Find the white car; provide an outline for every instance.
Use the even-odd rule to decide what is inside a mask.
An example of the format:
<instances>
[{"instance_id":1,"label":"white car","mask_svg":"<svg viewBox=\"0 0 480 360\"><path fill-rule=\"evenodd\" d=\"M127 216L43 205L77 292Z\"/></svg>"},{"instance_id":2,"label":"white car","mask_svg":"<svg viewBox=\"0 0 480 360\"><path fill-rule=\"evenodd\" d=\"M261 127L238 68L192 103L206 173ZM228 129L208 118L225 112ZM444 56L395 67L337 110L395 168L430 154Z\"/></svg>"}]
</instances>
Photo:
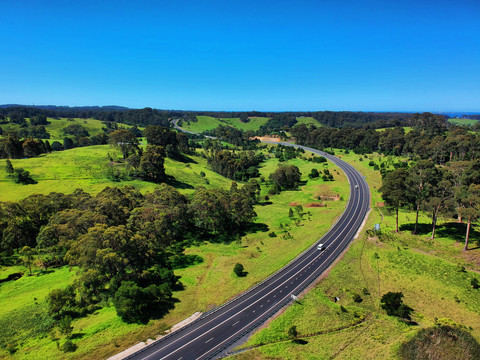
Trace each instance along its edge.
<instances>
[{"instance_id":1,"label":"white car","mask_svg":"<svg viewBox=\"0 0 480 360\"><path fill-rule=\"evenodd\" d=\"M358 184L355 184L355 188L358 189Z\"/></svg>"},{"instance_id":2,"label":"white car","mask_svg":"<svg viewBox=\"0 0 480 360\"><path fill-rule=\"evenodd\" d=\"M318 244L317 246L317 250L321 251L325 250L325 248L324 244Z\"/></svg>"}]
</instances>

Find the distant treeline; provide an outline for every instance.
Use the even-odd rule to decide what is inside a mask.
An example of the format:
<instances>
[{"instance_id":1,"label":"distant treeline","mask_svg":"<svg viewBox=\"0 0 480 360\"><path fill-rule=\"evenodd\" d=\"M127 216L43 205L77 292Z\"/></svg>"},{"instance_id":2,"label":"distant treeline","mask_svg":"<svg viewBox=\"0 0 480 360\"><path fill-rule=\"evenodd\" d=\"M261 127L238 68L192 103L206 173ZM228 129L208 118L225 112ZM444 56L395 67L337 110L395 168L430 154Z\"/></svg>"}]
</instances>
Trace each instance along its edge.
<instances>
[{"instance_id":1,"label":"distant treeline","mask_svg":"<svg viewBox=\"0 0 480 360\"><path fill-rule=\"evenodd\" d=\"M303 124L295 126L290 133L295 137L296 143L321 149L334 147L350 150L362 154L377 151L386 155L400 155L422 159L430 159L437 164L443 164L454 161L480 160L480 136L463 128L449 125L443 116L429 113L415 114L413 120L416 125L408 134L403 127L388 128L381 132L370 129L359 129L347 128L339 129L324 127L307 126Z\"/></svg>"},{"instance_id":2,"label":"distant treeline","mask_svg":"<svg viewBox=\"0 0 480 360\"><path fill-rule=\"evenodd\" d=\"M149 108L139 109L130 109L116 106L96 107L66 107L44 106L10 106L2 105L0 109L0 122L7 117L16 117L29 118L40 115L51 117L93 118L98 120L131 124L136 124L141 126L156 125L169 126L169 119L180 118L190 121L195 121L195 116L203 115L218 118L237 118L246 123L250 121L252 117L268 117L269 121L262 127L260 132L266 133L292 127L296 124L298 117L312 117L322 124L328 126L340 128L345 127L359 127L377 128L397 126L409 126L414 114L395 112L386 113L366 112L355 112L343 111L339 112L329 111L305 112L260 112L256 111L244 112L183 111L175 110L161 110Z\"/></svg>"}]
</instances>

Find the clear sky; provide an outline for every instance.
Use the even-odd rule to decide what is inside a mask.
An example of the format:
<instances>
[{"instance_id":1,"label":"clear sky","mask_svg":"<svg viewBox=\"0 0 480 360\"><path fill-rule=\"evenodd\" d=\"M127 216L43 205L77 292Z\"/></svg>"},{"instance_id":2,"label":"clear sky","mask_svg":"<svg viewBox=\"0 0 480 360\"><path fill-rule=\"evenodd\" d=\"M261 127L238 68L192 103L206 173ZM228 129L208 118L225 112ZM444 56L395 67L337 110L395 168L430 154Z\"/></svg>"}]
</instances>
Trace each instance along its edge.
<instances>
[{"instance_id":1,"label":"clear sky","mask_svg":"<svg viewBox=\"0 0 480 360\"><path fill-rule=\"evenodd\" d=\"M148 106L161 109L286 111L291 110L428 111L480 111L480 0L327 0L305 1L262 0L214 1L191 0L147 1L138 0L94 1L0 0L0 104L11 103L45 105L118 105L139 108Z\"/></svg>"}]
</instances>

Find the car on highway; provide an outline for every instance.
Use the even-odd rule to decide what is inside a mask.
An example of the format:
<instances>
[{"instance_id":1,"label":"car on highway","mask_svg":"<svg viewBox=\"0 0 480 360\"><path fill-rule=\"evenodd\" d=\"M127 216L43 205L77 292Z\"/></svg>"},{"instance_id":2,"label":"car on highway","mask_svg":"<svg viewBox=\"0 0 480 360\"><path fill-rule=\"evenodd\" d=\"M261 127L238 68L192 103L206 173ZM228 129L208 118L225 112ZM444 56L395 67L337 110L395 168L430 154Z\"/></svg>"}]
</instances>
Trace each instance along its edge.
<instances>
[{"instance_id":1,"label":"car on highway","mask_svg":"<svg viewBox=\"0 0 480 360\"><path fill-rule=\"evenodd\" d=\"M325 250L325 248L324 244L321 244L321 243L317 245L317 250L321 251Z\"/></svg>"}]
</instances>

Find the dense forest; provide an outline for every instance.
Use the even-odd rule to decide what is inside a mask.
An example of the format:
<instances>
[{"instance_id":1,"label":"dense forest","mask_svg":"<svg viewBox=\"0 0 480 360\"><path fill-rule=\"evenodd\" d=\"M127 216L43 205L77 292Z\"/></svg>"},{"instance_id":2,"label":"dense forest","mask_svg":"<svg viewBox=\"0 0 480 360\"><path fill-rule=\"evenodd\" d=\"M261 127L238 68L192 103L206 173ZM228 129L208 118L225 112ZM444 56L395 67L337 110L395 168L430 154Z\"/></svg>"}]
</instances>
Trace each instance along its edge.
<instances>
[{"instance_id":1,"label":"dense forest","mask_svg":"<svg viewBox=\"0 0 480 360\"><path fill-rule=\"evenodd\" d=\"M421 114L415 114L413 121L416 124L408 134L403 127L388 128L381 132L369 129L358 129L346 128L340 129L300 125L294 127L291 132L298 144L310 146L320 149L335 147L352 150L358 153L370 153L375 151L388 155L401 155L423 159L431 159L437 164L444 164L450 161L457 161L476 160L480 158L480 138L478 134L472 133L463 127L449 126L443 116L426 113Z\"/></svg>"},{"instance_id":2,"label":"dense forest","mask_svg":"<svg viewBox=\"0 0 480 360\"><path fill-rule=\"evenodd\" d=\"M86 314L105 301L113 303L119 316L126 321L143 322L153 317L161 316L174 306L175 301L172 297L172 290L181 288L181 284L173 274L172 269L189 265L199 260L197 256L183 254L184 246L207 239L231 239L257 216L253 208L258 189L248 184L240 189L235 183L229 191L198 188L189 199L172 187L162 184L154 192L143 195L131 186L120 188L106 188L94 197L78 189L72 194L51 193L47 195L32 195L16 203L0 202L0 254L4 263L16 250L27 261L36 257L45 269L69 264L78 268L79 276L77 281L68 288L51 292L48 298L51 315L58 324Z\"/></svg>"}]
</instances>

